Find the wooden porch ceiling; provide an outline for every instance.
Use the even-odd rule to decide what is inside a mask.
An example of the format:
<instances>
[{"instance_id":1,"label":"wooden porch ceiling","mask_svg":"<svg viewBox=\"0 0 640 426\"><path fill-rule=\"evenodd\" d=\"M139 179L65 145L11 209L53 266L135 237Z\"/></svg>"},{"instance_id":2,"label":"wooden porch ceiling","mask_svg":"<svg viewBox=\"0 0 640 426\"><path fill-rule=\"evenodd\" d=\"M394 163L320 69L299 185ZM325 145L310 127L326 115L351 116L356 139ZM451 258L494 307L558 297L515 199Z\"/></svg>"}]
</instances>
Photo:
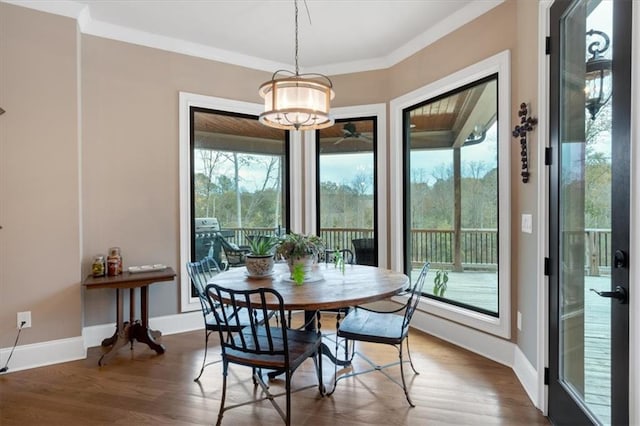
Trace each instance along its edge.
<instances>
[{"instance_id":1,"label":"wooden porch ceiling","mask_svg":"<svg viewBox=\"0 0 640 426\"><path fill-rule=\"evenodd\" d=\"M486 130L497 118L496 82L493 80L415 108L409 112L410 122L410 140L412 149L441 149L463 146L471 134L478 133L478 129ZM285 131L268 127L252 117L244 117L204 112L197 112L193 115L197 148L228 149L230 144L242 152L252 152L277 153L282 150L280 142L285 139ZM355 119L350 121L340 120L330 127L320 131L320 144L323 153L339 153L372 151L373 136L373 119Z\"/></svg>"}]
</instances>

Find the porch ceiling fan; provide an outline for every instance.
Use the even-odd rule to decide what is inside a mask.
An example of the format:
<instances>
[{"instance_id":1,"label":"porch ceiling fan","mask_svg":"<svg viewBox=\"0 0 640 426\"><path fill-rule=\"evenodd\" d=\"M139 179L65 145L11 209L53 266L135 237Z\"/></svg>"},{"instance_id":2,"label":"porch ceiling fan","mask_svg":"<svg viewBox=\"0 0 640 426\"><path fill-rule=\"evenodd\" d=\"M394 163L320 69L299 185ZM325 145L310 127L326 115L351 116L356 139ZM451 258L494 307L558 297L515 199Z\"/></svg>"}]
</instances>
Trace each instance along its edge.
<instances>
[{"instance_id":1,"label":"porch ceiling fan","mask_svg":"<svg viewBox=\"0 0 640 426\"><path fill-rule=\"evenodd\" d=\"M357 131L355 123L348 122L344 124L342 131L343 131L343 137L334 142L334 146L348 139L353 139L362 140L366 142L372 143L374 139L361 133Z\"/></svg>"}]
</instances>

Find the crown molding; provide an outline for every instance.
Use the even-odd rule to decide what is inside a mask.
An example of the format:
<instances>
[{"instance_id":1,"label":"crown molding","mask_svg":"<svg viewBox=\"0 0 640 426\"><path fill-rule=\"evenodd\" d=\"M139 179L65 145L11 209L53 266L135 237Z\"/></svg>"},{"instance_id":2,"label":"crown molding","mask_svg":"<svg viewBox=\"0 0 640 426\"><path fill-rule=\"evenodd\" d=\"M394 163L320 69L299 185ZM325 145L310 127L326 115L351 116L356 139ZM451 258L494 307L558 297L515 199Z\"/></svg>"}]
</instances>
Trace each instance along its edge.
<instances>
[{"instance_id":1,"label":"crown molding","mask_svg":"<svg viewBox=\"0 0 640 426\"><path fill-rule=\"evenodd\" d=\"M271 72L276 69L289 69L291 65L200 44L179 39L141 31L92 19L89 6L68 0L49 1L45 0L0 0L6 3L76 19L81 33L187 55L263 71ZM329 75L334 75L386 69L398 63L504 2L504 0L486 0L472 2L394 51L383 57L311 67L302 72L314 72Z\"/></svg>"}]
</instances>

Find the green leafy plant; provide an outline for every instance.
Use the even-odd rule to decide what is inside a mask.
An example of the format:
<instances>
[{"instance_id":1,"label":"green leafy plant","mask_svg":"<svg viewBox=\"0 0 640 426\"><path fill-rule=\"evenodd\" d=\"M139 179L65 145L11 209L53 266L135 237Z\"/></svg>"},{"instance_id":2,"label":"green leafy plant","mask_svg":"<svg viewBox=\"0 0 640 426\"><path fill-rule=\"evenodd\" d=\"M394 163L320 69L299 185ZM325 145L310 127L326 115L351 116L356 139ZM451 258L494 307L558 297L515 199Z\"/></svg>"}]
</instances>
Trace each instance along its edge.
<instances>
[{"instance_id":1,"label":"green leafy plant","mask_svg":"<svg viewBox=\"0 0 640 426\"><path fill-rule=\"evenodd\" d=\"M309 256L317 256L325 247L323 240L319 237L315 235L307 235L295 233L290 233L280 238L276 248L276 254L287 260L292 259L301 258Z\"/></svg>"},{"instance_id":2,"label":"green leafy plant","mask_svg":"<svg viewBox=\"0 0 640 426\"><path fill-rule=\"evenodd\" d=\"M447 289L447 284L449 279L448 275L448 271L440 269L441 270L436 271L434 279L433 295L440 297L443 297Z\"/></svg>"},{"instance_id":3,"label":"green leafy plant","mask_svg":"<svg viewBox=\"0 0 640 426\"><path fill-rule=\"evenodd\" d=\"M304 283L305 275L304 264L300 263L298 263L293 266L293 269L291 273L291 276L293 280L297 285L301 285Z\"/></svg>"},{"instance_id":4,"label":"green leafy plant","mask_svg":"<svg viewBox=\"0 0 640 426\"><path fill-rule=\"evenodd\" d=\"M273 254L273 250L279 242L278 238L274 236L257 235L247 239L249 248L251 252L250 254L257 256L265 256Z\"/></svg>"}]
</instances>

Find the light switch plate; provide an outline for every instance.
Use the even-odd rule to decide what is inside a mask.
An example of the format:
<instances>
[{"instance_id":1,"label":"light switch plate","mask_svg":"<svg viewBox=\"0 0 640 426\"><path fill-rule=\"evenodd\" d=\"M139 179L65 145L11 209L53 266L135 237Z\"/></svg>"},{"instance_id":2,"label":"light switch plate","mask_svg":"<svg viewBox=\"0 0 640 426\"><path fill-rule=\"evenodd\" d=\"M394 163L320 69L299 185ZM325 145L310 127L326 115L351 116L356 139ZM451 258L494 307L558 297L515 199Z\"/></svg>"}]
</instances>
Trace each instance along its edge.
<instances>
[{"instance_id":1,"label":"light switch plate","mask_svg":"<svg viewBox=\"0 0 640 426\"><path fill-rule=\"evenodd\" d=\"M517 328L520 332L522 329L522 315L520 311L518 311L517 314Z\"/></svg>"},{"instance_id":2,"label":"light switch plate","mask_svg":"<svg viewBox=\"0 0 640 426\"><path fill-rule=\"evenodd\" d=\"M532 232L532 215L530 214L522 214L521 219L521 228L522 232L531 234Z\"/></svg>"}]
</instances>

